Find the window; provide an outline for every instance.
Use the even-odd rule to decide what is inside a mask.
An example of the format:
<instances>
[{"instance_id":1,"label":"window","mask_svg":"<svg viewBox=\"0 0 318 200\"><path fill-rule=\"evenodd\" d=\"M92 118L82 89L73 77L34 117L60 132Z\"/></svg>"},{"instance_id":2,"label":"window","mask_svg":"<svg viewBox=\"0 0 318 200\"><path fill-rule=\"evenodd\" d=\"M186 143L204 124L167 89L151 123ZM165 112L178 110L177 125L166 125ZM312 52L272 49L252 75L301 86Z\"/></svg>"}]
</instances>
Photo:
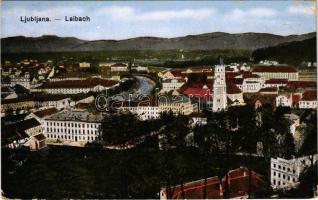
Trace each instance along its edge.
<instances>
[{"instance_id":1,"label":"window","mask_svg":"<svg viewBox=\"0 0 318 200\"><path fill-rule=\"evenodd\" d=\"M278 177L280 178L280 173L278 173Z\"/></svg>"},{"instance_id":2,"label":"window","mask_svg":"<svg viewBox=\"0 0 318 200\"><path fill-rule=\"evenodd\" d=\"M276 185L276 181L277 180L273 179L273 184Z\"/></svg>"},{"instance_id":3,"label":"window","mask_svg":"<svg viewBox=\"0 0 318 200\"><path fill-rule=\"evenodd\" d=\"M273 164L273 167L276 168L276 164Z\"/></svg>"},{"instance_id":4,"label":"window","mask_svg":"<svg viewBox=\"0 0 318 200\"><path fill-rule=\"evenodd\" d=\"M278 185L280 186L280 181L278 181Z\"/></svg>"},{"instance_id":5,"label":"window","mask_svg":"<svg viewBox=\"0 0 318 200\"><path fill-rule=\"evenodd\" d=\"M285 170L285 167L283 167L283 170Z\"/></svg>"},{"instance_id":6,"label":"window","mask_svg":"<svg viewBox=\"0 0 318 200\"><path fill-rule=\"evenodd\" d=\"M285 179L285 175L283 175L283 179Z\"/></svg>"},{"instance_id":7,"label":"window","mask_svg":"<svg viewBox=\"0 0 318 200\"><path fill-rule=\"evenodd\" d=\"M282 166L278 165L278 168L281 169L281 167Z\"/></svg>"},{"instance_id":8,"label":"window","mask_svg":"<svg viewBox=\"0 0 318 200\"><path fill-rule=\"evenodd\" d=\"M274 176L276 176L276 172L274 170L273 175Z\"/></svg>"}]
</instances>

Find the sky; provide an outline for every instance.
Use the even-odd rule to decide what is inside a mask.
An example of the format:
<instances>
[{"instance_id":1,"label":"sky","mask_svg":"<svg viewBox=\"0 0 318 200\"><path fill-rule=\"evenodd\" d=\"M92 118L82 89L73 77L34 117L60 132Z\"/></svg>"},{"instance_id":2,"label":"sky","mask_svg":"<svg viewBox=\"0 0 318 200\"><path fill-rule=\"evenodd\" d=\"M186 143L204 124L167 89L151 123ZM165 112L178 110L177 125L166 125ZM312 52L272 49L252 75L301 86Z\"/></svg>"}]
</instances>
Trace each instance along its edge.
<instances>
[{"instance_id":1,"label":"sky","mask_svg":"<svg viewBox=\"0 0 318 200\"><path fill-rule=\"evenodd\" d=\"M1 4L1 38L20 35L34 37L45 35L56 35L66 37L75 37L88 40L109 39L124 39L143 36L168 37L166 38L181 36L215 32L241 33L246 32L256 32L271 33L280 35L301 34L316 31L316 5L315 1L283 1L152 1L93 1L89 2L83 1L74 1L70 2L56 1L43 1L39 2L35 1L3 1ZM64 19L47 23L24 23L20 21L20 16L34 16L56 18ZM90 16L90 22L65 22L64 16Z\"/></svg>"}]
</instances>

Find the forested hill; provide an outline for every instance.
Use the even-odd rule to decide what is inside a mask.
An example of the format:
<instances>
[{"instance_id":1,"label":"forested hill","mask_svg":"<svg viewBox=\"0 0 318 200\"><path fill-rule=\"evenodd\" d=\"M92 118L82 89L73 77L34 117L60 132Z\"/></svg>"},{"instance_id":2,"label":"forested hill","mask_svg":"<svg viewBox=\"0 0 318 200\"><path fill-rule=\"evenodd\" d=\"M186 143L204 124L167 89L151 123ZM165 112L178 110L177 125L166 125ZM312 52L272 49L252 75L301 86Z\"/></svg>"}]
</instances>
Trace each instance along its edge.
<instances>
[{"instance_id":1,"label":"forested hill","mask_svg":"<svg viewBox=\"0 0 318 200\"><path fill-rule=\"evenodd\" d=\"M282 44L275 46L258 49L254 51L253 50L252 57L253 57L255 62L259 62L261 60L275 60L279 62L280 63L286 63L296 65L300 65L301 62L305 61L316 62L316 58L317 52L316 43L317 45L316 37L315 37L301 41L298 41L290 42Z\"/></svg>"},{"instance_id":2,"label":"forested hill","mask_svg":"<svg viewBox=\"0 0 318 200\"><path fill-rule=\"evenodd\" d=\"M95 41L82 40L72 37L45 36L37 37L26 37L22 36L3 38L1 39L2 53L20 53L43 52L76 52L107 51L130 50L177 50L181 49L186 50L195 50L234 49L253 50L293 41L301 41L310 38L315 37L316 33L310 33L299 35L292 35L284 36L266 33L235 33L235 34L220 32L215 32L211 33L208 33L196 35L191 35L180 37L169 38L151 37L142 37L120 40L93 40Z\"/></svg>"}]
</instances>

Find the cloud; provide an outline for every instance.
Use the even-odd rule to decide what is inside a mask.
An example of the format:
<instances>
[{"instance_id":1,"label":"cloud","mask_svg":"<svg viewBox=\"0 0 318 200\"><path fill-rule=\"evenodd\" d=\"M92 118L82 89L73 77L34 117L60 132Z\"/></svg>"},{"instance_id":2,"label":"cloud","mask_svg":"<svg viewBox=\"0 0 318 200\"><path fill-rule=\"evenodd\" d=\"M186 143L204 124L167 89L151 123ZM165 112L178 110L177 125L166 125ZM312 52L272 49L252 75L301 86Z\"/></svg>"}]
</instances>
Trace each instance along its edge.
<instances>
[{"instance_id":1,"label":"cloud","mask_svg":"<svg viewBox=\"0 0 318 200\"><path fill-rule=\"evenodd\" d=\"M289 11L287 12L291 14L304 15L314 15L314 9L315 11L314 7L309 6L305 6L300 5L296 6L292 6L288 7L287 11Z\"/></svg>"},{"instance_id":2,"label":"cloud","mask_svg":"<svg viewBox=\"0 0 318 200\"><path fill-rule=\"evenodd\" d=\"M3 10L3 11L1 15L6 18L21 16L30 16L49 17L62 17L66 15L66 13L69 15L79 15L83 13L83 11L81 8L75 7L57 7L46 9L40 9L42 10L37 9L31 10L20 7L10 8L12 9Z\"/></svg>"},{"instance_id":3,"label":"cloud","mask_svg":"<svg viewBox=\"0 0 318 200\"><path fill-rule=\"evenodd\" d=\"M217 11L211 8L209 9L206 8L196 9L169 10L165 10L146 12L139 12L133 8L131 7L122 7L114 6L112 7L107 7L103 8L98 11L97 10L97 14L102 15L109 15L112 19L132 21L162 21L180 19L191 19L200 20L205 19L215 14L216 12Z\"/></svg>"},{"instance_id":4,"label":"cloud","mask_svg":"<svg viewBox=\"0 0 318 200\"><path fill-rule=\"evenodd\" d=\"M264 17L272 17L277 15L277 11L273 9L267 8L250 8L252 9L244 10L244 11L241 9L233 9L231 13L224 15L224 20L229 21L245 20L250 18L259 17L257 18Z\"/></svg>"}]
</instances>

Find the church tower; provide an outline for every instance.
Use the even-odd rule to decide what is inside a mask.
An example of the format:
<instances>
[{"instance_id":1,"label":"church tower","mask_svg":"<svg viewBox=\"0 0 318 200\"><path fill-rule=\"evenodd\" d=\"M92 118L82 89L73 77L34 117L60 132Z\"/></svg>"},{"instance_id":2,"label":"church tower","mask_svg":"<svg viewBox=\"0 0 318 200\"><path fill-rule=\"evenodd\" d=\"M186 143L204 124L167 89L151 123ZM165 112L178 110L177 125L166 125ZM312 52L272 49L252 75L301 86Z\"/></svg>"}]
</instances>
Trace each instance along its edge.
<instances>
[{"instance_id":1,"label":"church tower","mask_svg":"<svg viewBox=\"0 0 318 200\"><path fill-rule=\"evenodd\" d=\"M216 65L214 70L214 74L213 93L213 112L218 112L226 109L227 105L227 98L226 87L225 70L225 66L224 66L222 58L220 58L220 65Z\"/></svg>"}]
</instances>

